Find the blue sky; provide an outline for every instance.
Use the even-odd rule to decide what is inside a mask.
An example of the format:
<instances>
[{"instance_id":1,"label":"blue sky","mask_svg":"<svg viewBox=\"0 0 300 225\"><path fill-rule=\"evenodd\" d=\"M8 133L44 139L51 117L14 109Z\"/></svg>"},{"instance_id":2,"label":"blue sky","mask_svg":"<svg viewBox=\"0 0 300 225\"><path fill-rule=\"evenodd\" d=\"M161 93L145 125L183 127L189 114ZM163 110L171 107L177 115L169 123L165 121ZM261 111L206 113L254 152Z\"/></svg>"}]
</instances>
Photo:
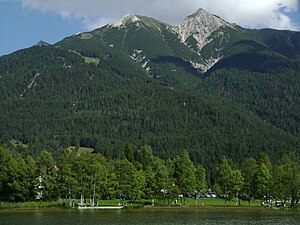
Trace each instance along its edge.
<instances>
[{"instance_id":1,"label":"blue sky","mask_svg":"<svg viewBox=\"0 0 300 225\"><path fill-rule=\"evenodd\" d=\"M300 12L298 8L299 0L233 0L177 0L175 5L173 0L133 0L67 0L0 0L0 27L1 31L0 40L0 55L8 54L17 50L29 47L42 40L52 44L66 37L79 32L90 30L96 28L130 13L134 13L142 15L151 16L161 20L175 25L180 23L184 17L194 12L199 8L203 8L210 12L218 15L230 22L234 22L243 26L252 28L261 27L270 27L278 29L287 29L300 30Z\"/></svg>"},{"instance_id":2,"label":"blue sky","mask_svg":"<svg viewBox=\"0 0 300 225\"><path fill-rule=\"evenodd\" d=\"M25 10L21 8L21 3L13 1L11 2L0 2L0 26L1 30L0 41L0 55L8 54L14 51L32 46L42 40L52 44L83 29L79 21L75 19L69 20L64 19L58 15L50 12L46 13L35 10Z\"/></svg>"},{"instance_id":3,"label":"blue sky","mask_svg":"<svg viewBox=\"0 0 300 225\"><path fill-rule=\"evenodd\" d=\"M289 14L291 18L295 25L296 31L300 31L300 10L297 11Z\"/></svg>"}]
</instances>

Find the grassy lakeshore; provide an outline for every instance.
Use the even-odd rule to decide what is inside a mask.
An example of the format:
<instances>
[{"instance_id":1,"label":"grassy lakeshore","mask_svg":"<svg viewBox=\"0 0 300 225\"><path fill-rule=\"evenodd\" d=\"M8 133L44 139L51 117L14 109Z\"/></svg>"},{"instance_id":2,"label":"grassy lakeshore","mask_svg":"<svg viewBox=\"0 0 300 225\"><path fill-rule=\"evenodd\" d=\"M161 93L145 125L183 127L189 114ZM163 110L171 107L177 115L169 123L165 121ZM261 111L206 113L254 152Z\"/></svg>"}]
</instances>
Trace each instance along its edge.
<instances>
[{"instance_id":1,"label":"grassy lakeshore","mask_svg":"<svg viewBox=\"0 0 300 225\"><path fill-rule=\"evenodd\" d=\"M125 203L126 207L132 208L139 207L150 206L166 208L175 207L173 208L186 207L200 208L211 207L223 207L256 208L261 207L261 200L255 200L250 202L246 201L241 201L239 206L238 201L234 200L225 201L224 199L205 198L194 200L196 199L191 199L185 198L187 199L180 199L171 201L171 200L158 199L154 200L154 206L152 200L138 200L134 201L126 200ZM56 201L46 202L41 201L19 202L0 202L0 209L28 209L51 208L70 208L69 201L68 199L60 199ZM111 206L119 204L119 199L113 200L100 200L97 202L99 206ZM75 204L75 208L80 201L76 199Z\"/></svg>"},{"instance_id":2,"label":"grassy lakeshore","mask_svg":"<svg viewBox=\"0 0 300 225\"><path fill-rule=\"evenodd\" d=\"M47 208L51 208L64 207L66 206L62 201L58 200L59 201L54 201L48 202L50 201L45 202L39 201L18 202L0 202L0 210L5 209L32 209Z\"/></svg>"},{"instance_id":3,"label":"grassy lakeshore","mask_svg":"<svg viewBox=\"0 0 300 225\"><path fill-rule=\"evenodd\" d=\"M261 207L261 201L259 200L253 200L250 202L241 200L240 203L236 200L227 200L226 203L224 199L212 198L203 198L199 199L185 198L187 199L182 198L184 199L179 199L171 201L160 199L155 200L154 205L154 206L167 207ZM140 203L144 202L144 205L152 205L152 200L143 200Z\"/></svg>"}]
</instances>

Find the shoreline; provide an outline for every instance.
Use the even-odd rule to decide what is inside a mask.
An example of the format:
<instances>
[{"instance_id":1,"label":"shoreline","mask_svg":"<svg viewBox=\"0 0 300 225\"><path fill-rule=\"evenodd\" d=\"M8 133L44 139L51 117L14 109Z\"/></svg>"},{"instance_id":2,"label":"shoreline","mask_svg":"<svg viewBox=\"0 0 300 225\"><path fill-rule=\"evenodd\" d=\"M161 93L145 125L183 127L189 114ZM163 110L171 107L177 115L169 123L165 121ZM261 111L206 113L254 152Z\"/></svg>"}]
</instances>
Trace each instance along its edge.
<instances>
[{"instance_id":1,"label":"shoreline","mask_svg":"<svg viewBox=\"0 0 300 225\"><path fill-rule=\"evenodd\" d=\"M291 211L289 210L296 211L300 211L300 209L298 208L279 208L273 207L249 206L214 206L210 205L202 206L170 206L172 205L166 206L162 206L140 205L127 205L125 206L124 206L123 210L137 210L141 209L150 210L244 210L248 211L252 210L259 211ZM58 205L48 206L17 206L13 207L0 207L0 212L3 211L19 211L50 210L78 210L80 209L76 206L74 207ZM90 209L93 210L100 210L98 209Z\"/></svg>"},{"instance_id":2,"label":"shoreline","mask_svg":"<svg viewBox=\"0 0 300 225\"><path fill-rule=\"evenodd\" d=\"M126 200L124 208L133 210L142 208L147 209L183 209L193 209L197 210L208 209L219 209L242 210L300 210L300 207L290 208L289 206L283 207L274 207L262 206L260 200L255 200L251 201L250 206L248 201L241 201L239 206L235 200L227 201L226 202L222 199L204 198L196 201L191 199L188 201L181 201L180 204L165 204L163 199L156 199L155 201L148 199L137 200L135 201ZM39 201L17 202L0 202L0 211L5 210L23 210L56 209L78 209L78 204L81 203L77 200L73 202L73 206L70 206L70 203L68 199L59 199L54 201ZM99 207L105 207L118 206L120 202L118 199L113 199L111 200L99 200Z\"/></svg>"}]
</instances>

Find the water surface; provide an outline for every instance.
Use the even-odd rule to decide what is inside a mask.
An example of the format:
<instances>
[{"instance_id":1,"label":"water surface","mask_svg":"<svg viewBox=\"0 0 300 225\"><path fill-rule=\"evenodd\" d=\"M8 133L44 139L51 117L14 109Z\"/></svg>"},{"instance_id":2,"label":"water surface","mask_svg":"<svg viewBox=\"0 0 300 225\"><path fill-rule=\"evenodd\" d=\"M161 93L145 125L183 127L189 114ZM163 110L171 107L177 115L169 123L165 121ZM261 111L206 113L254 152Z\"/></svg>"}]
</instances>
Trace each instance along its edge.
<instances>
[{"instance_id":1,"label":"water surface","mask_svg":"<svg viewBox=\"0 0 300 225\"><path fill-rule=\"evenodd\" d=\"M133 225L137 224L150 225L202 225L253 225L295 225L300 225L300 213L287 211L273 210L241 209L243 210L229 209L188 209L180 208L178 209L143 209L105 210L89 210L67 209L52 209L42 210L20 211L0 211L0 224L3 225L25 224L50 225L91 225L95 224L106 225Z\"/></svg>"}]
</instances>

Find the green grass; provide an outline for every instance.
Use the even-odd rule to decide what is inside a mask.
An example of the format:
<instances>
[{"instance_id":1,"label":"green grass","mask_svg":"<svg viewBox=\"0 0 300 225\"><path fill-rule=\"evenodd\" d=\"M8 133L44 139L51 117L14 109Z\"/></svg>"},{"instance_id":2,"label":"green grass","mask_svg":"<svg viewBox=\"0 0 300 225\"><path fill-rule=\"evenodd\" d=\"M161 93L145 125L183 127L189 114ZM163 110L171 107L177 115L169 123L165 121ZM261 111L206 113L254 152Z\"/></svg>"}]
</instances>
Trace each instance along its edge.
<instances>
[{"instance_id":1,"label":"green grass","mask_svg":"<svg viewBox=\"0 0 300 225\"><path fill-rule=\"evenodd\" d=\"M94 150L93 148L81 147L80 147L76 150L75 146L71 146L67 148L68 150L73 151L77 151L77 155L90 154L95 151Z\"/></svg>"},{"instance_id":2,"label":"green grass","mask_svg":"<svg viewBox=\"0 0 300 225\"><path fill-rule=\"evenodd\" d=\"M82 55L83 59L84 57L85 63L89 64L87 63L92 63L99 64L100 63L100 59L98 58L94 58L83 56Z\"/></svg>"},{"instance_id":3,"label":"green grass","mask_svg":"<svg viewBox=\"0 0 300 225\"><path fill-rule=\"evenodd\" d=\"M65 200L61 200L60 198L60 200L49 202L37 201L19 202L0 202L0 209L32 209L45 208L64 207L69 203Z\"/></svg>"},{"instance_id":4,"label":"green grass","mask_svg":"<svg viewBox=\"0 0 300 225\"><path fill-rule=\"evenodd\" d=\"M260 207L261 205L261 201L259 200L254 200L250 202L250 206L248 201L245 201L241 200L240 202L240 206L238 201L234 199L225 201L224 199L210 198L203 198L195 200L190 198L191 199L185 198L187 199L177 199L177 205L174 200L169 204L167 199L165 204L163 199L158 200L156 201L157 205L162 206L166 205L175 206L180 206L199 207Z\"/></svg>"},{"instance_id":5,"label":"green grass","mask_svg":"<svg viewBox=\"0 0 300 225\"><path fill-rule=\"evenodd\" d=\"M168 199L164 200L165 199L155 199L154 202L154 206L163 207L258 207L262 206L260 200L257 200L251 201L250 206L248 201L241 201L239 206L238 201L234 200L228 200L227 199L226 204L224 199L209 198L197 199L197 202L195 199L189 198L191 199L185 198L187 199L177 199L177 203L176 205L175 200L172 200L168 201ZM131 200L127 199L124 204L129 207L133 207L150 206L152 205L152 199ZM101 206L108 206L117 205L120 203L120 199L115 199L111 200L95 200L98 205ZM80 200L76 200L74 205L78 205L80 202ZM88 198L87 200L87 204L89 202Z\"/></svg>"},{"instance_id":6,"label":"green grass","mask_svg":"<svg viewBox=\"0 0 300 225\"><path fill-rule=\"evenodd\" d=\"M76 54L80 56L84 59L86 64L93 63L98 64L100 63L100 59L99 58L95 58L84 56L78 52L74 50L70 50L68 51Z\"/></svg>"}]
</instances>

